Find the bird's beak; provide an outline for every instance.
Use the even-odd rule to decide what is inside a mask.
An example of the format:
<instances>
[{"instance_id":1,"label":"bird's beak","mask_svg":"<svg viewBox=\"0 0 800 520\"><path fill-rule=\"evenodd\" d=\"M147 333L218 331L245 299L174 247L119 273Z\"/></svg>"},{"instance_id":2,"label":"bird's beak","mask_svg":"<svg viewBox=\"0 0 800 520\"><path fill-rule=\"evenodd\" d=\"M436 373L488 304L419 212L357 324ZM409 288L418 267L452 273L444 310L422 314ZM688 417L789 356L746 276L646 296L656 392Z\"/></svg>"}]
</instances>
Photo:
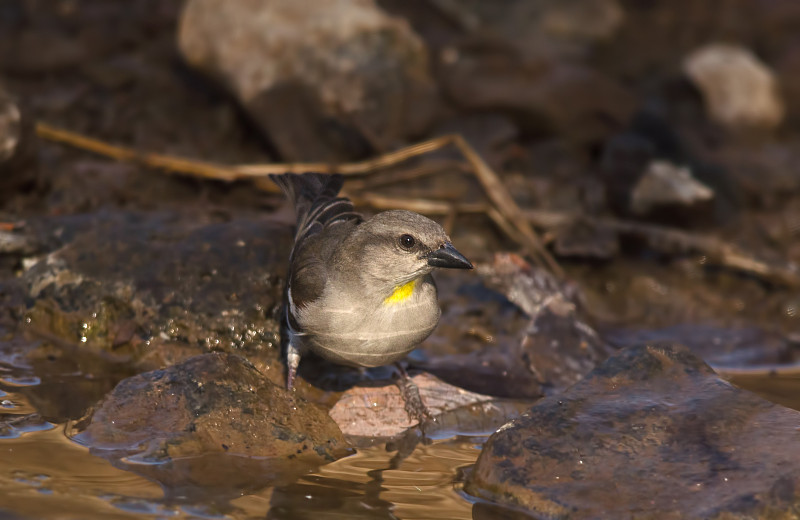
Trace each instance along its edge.
<instances>
[{"instance_id":1,"label":"bird's beak","mask_svg":"<svg viewBox=\"0 0 800 520\"><path fill-rule=\"evenodd\" d=\"M431 251L424 256L427 260L428 265L433 267L463 269L472 269L473 267L470 261L466 258L450 243L446 242L443 246L438 249Z\"/></svg>"}]
</instances>

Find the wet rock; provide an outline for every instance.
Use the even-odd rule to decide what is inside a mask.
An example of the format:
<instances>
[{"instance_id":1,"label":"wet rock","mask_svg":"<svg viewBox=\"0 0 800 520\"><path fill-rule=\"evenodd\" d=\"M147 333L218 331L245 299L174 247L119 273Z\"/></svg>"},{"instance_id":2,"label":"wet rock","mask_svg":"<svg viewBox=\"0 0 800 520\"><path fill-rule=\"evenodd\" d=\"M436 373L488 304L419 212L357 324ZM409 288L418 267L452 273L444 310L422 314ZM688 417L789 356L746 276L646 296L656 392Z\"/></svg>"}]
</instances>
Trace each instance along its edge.
<instances>
[{"instance_id":1,"label":"wet rock","mask_svg":"<svg viewBox=\"0 0 800 520\"><path fill-rule=\"evenodd\" d=\"M428 56L423 43L403 20L386 15L371 0L358 2L306 0L251 0L233 3L216 0L193 0L187 3L181 17L178 37L181 52L189 64L223 81L272 142L285 160L339 160L349 158L370 148L381 150L406 136L418 134L428 126L435 111L436 93L428 71Z\"/></svg>"},{"instance_id":2,"label":"wet rock","mask_svg":"<svg viewBox=\"0 0 800 520\"><path fill-rule=\"evenodd\" d=\"M689 167L675 165L666 161L656 160L650 162L634 187L631 196L631 209L634 214L645 215L660 211L669 213L698 211L701 207L710 210L713 205L714 192L708 187L693 177Z\"/></svg>"},{"instance_id":3,"label":"wet rock","mask_svg":"<svg viewBox=\"0 0 800 520\"><path fill-rule=\"evenodd\" d=\"M529 316L531 322L516 341L485 347L470 354L443 356L420 362L415 361L414 365L429 371L448 382L476 392L503 397L531 398L558 392L578 381L609 354L609 348L589 325L583 321L574 288L562 285L547 272L533 268L517 255L497 254L492 266L479 266L478 270L487 285L502 293Z\"/></svg>"},{"instance_id":4,"label":"wet rock","mask_svg":"<svg viewBox=\"0 0 800 520\"><path fill-rule=\"evenodd\" d=\"M138 375L123 381L98 405L87 428L77 438L97 452L111 450L117 455L136 456L138 460L155 462L213 453L259 457L274 457L319 460L332 460L346 452L347 447L337 426L320 407L297 398L290 392L266 379L253 365L236 355L212 353L194 357L178 365Z\"/></svg>"},{"instance_id":5,"label":"wet rock","mask_svg":"<svg viewBox=\"0 0 800 520\"><path fill-rule=\"evenodd\" d=\"M0 409L4 409L4 413L0 418L0 439L10 439L17 438L27 433L38 431L52 429L54 425L45 421L38 413L24 414L10 414L9 407L4 403L12 401L4 399L0 401Z\"/></svg>"},{"instance_id":6,"label":"wet rock","mask_svg":"<svg viewBox=\"0 0 800 520\"><path fill-rule=\"evenodd\" d=\"M444 85L448 94L462 109L500 111L509 114L527 133L562 136L574 143L585 144L604 139L614 131L626 125L634 109L633 97L626 89L611 78L583 66L542 60L530 61L508 54L472 55L465 53L442 72Z\"/></svg>"},{"instance_id":7,"label":"wet rock","mask_svg":"<svg viewBox=\"0 0 800 520\"><path fill-rule=\"evenodd\" d=\"M683 66L685 73L700 90L706 102L709 116L721 124L730 128L756 128L770 129L778 126L784 118L784 105L779 93L774 73L749 50L738 46L719 44L714 44L697 49L685 58Z\"/></svg>"},{"instance_id":8,"label":"wet rock","mask_svg":"<svg viewBox=\"0 0 800 520\"><path fill-rule=\"evenodd\" d=\"M32 306L27 313L27 329L41 331L79 349L103 354L142 370L162 367L210 350L242 353L277 382L282 379L279 362L277 310L282 300L281 286L291 240L291 228L262 217L241 215L217 221L210 215L155 213L101 213L91 216L58 217L27 221L32 235L39 234L38 243L62 243L53 252L28 261L29 267L23 277Z\"/></svg>"},{"instance_id":9,"label":"wet rock","mask_svg":"<svg viewBox=\"0 0 800 520\"><path fill-rule=\"evenodd\" d=\"M330 411L330 415L344 434L362 437L394 437L413 427L418 425L418 420L410 416L406 409L406 404L398 386L393 381L387 381L382 384L353 387L344 393ZM423 373L412 377L412 381L418 387L421 400L431 413L437 427L463 421L464 417L448 417L444 415L463 407L463 414L479 415L484 421L501 409L492 402L496 399L489 396L477 394L442 382L432 375ZM462 423L460 430L465 431Z\"/></svg>"},{"instance_id":10,"label":"wet rock","mask_svg":"<svg viewBox=\"0 0 800 520\"><path fill-rule=\"evenodd\" d=\"M771 403L720 380L705 363L682 346L663 345L628 348L605 362L582 381L559 396L545 398L517 419L500 428L487 442L470 476L466 490L477 496L535 514L561 518L631 517L708 518L781 516L795 510L800 502L800 440L797 435L800 413Z\"/></svg>"}]
</instances>

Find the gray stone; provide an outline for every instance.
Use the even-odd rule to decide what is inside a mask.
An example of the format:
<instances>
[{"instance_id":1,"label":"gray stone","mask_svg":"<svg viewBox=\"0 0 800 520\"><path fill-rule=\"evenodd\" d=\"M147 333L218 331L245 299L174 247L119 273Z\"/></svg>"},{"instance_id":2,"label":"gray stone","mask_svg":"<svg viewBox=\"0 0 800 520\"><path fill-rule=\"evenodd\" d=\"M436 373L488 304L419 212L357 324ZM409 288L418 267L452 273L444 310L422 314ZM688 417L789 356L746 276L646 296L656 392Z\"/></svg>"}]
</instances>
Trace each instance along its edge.
<instances>
[{"instance_id":1,"label":"gray stone","mask_svg":"<svg viewBox=\"0 0 800 520\"><path fill-rule=\"evenodd\" d=\"M410 134L418 134L430 121L435 91L428 69L428 56L425 46L404 20L387 15L370 0L353 1L301 0L249 0L234 2L219 0L190 0L181 15L178 40L181 52L189 64L221 80L233 93L275 145L285 160L320 160L343 159L363 151L364 145L381 149Z\"/></svg>"}]
</instances>

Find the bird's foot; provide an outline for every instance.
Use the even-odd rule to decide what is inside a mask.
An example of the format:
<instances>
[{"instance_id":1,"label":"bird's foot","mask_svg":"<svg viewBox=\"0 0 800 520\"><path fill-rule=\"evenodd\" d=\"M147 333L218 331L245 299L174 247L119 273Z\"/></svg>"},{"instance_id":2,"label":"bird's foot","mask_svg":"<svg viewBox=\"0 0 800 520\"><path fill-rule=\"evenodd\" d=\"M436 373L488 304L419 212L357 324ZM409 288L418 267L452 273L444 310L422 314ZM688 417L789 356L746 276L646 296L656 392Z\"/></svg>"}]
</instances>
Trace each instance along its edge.
<instances>
[{"instance_id":1,"label":"bird's foot","mask_svg":"<svg viewBox=\"0 0 800 520\"><path fill-rule=\"evenodd\" d=\"M424 432L425 428L429 423L434 421L433 415L422 400L418 386L414 382L400 363L395 364L400 376L397 381L404 403L404 407L409 416L412 420L416 419L419 423L420 429Z\"/></svg>"}]
</instances>

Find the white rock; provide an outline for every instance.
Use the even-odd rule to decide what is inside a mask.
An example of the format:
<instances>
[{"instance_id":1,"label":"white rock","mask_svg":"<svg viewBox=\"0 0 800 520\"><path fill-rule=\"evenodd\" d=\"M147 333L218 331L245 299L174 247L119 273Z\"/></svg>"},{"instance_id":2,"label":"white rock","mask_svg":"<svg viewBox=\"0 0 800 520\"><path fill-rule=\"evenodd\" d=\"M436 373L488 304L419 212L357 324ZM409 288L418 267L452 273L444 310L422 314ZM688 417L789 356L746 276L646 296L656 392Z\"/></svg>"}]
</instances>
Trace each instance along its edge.
<instances>
[{"instance_id":1,"label":"white rock","mask_svg":"<svg viewBox=\"0 0 800 520\"><path fill-rule=\"evenodd\" d=\"M631 210L637 214L645 214L656 208L669 205L686 206L691 206L697 203L709 201L714 197L714 192L704 184L694 178L688 168L675 165L669 162L660 160L654 160L649 165L632 192L631 203Z\"/></svg>"},{"instance_id":2,"label":"white rock","mask_svg":"<svg viewBox=\"0 0 800 520\"><path fill-rule=\"evenodd\" d=\"M684 72L701 91L706 102L710 117L722 124L731 128L752 127L769 129L778 126L784 118L784 104L779 94L777 82L772 71L749 50L738 46L722 44L714 44L700 48L686 57L683 64Z\"/></svg>"}]
</instances>

